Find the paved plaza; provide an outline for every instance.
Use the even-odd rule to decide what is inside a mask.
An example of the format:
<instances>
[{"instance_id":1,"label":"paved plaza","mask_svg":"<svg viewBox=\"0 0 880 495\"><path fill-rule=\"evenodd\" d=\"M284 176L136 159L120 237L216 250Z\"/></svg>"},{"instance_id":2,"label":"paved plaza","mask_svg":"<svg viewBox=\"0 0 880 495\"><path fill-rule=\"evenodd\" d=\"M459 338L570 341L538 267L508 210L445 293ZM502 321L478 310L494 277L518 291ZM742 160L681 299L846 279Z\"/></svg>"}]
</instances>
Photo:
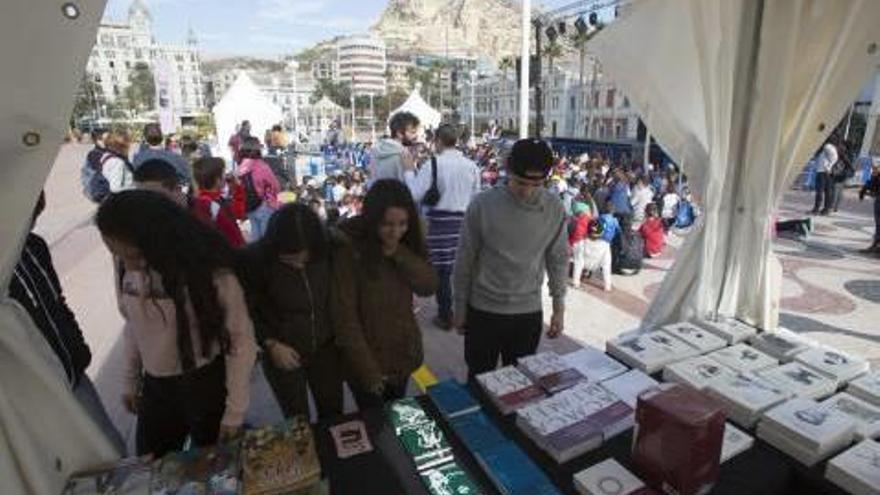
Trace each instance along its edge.
<instances>
[{"instance_id":1,"label":"paved plaza","mask_svg":"<svg viewBox=\"0 0 880 495\"><path fill-rule=\"evenodd\" d=\"M781 304L780 325L824 343L868 357L875 368L880 367L880 260L860 254L858 250L869 244L873 229L870 201L858 202L856 190L849 190L839 213L826 217L815 217L814 232L806 242L779 239L774 246L784 268L783 298ZM70 305L76 314L93 353L93 360L88 372L95 382L113 419L132 445L134 417L123 410L120 399L122 379L122 320L116 307L111 260L91 219L95 207L82 196L79 184L79 167L89 147L78 145L65 145L61 150L46 186L48 206L36 229L47 238ZM584 342L604 349L604 341L622 332L636 328L665 276L675 261L676 248L683 240L674 236L670 241L673 245L661 258L648 260L642 272L634 276L614 276L614 291L605 294L597 285L569 292L565 336L553 341L544 340L542 346L562 351L572 350ZM442 331L429 324L434 312L433 300L421 300L418 315L422 325L428 366L438 378L455 377L464 380L463 337ZM248 423L259 424L280 418L280 413L260 372L256 369ZM780 218L802 218L812 205L812 193L793 191L786 195Z\"/></svg>"}]
</instances>

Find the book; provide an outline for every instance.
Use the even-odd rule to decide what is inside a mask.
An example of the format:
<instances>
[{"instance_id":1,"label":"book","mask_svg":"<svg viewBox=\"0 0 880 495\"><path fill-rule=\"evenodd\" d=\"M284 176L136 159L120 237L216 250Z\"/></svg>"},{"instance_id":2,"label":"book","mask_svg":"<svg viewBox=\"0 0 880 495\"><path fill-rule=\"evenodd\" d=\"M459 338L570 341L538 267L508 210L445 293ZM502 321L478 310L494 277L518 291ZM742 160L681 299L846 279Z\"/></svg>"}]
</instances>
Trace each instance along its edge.
<instances>
[{"instance_id":1,"label":"book","mask_svg":"<svg viewBox=\"0 0 880 495\"><path fill-rule=\"evenodd\" d=\"M566 389L586 379L579 371L569 365L554 352L543 352L518 359L518 366L524 373L549 394L553 394Z\"/></svg>"},{"instance_id":2,"label":"book","mask_svg":"<svg viewBox=\"0 0 880 495\"><path fill-rule=\"evenodd\" d=\"M476 380L492 402L502 414L507 415L528 404L546 398L545 392L518 369L512 366L508 366L496 370L477 375Z\"/></svg>"},{"instance_id":3,"label":"book","mask_svg":"<svg viewBox=\"0 0 880 495\"><path fill-rule=\"evenodd\" d=\"M453 460L452 448L447 442L445 436L440 427L424 410L415 398L404 398L390 403L387 407L389 420L396 436L414 463L418 471L438 466Z\"/></svg>"},{"instance_id":4,"label":"book","mask_svg":"<svg viewBox=\"0 0 880 495\"><path fill-rule=\"evenodd\" d=\"M850 493L854 495L877 495L880 491L880 442L867 439L830 460L827 467L826 478Z\"/></svg>"},{"instance_id":5,"label":"book","mask_svg":"<svg viewBox=\"0 0 880 495\"><path fill-rule=\"evenodd\" d=\"M655 331L647 333L609 340L606 345L607 351L610 355L622 361L626 364L649 374L655 373L667 365L699 354L699 350L683 341L664 332Z\"/></svg>"},{"instance_id":6,"label":"book","mask_svg":"<svg viewBox=\"0 0 880 495\"><path fill-rule=\"evenodd\" d=\"M421 472L420 477L423 483L431 495L479 495L481 492L475 483L458 463L454 461L436 467L430 468Z\"/></svg>"},{"instance_id":7,"label":"book","mask_svg":"<svg viewBox=\"0 0 880 495\"><path fill-rule=\"evenodd\" d=\"M346 459L361 454L373 451L373 447L371 443L364 422L359 420L354 420L332 426L328 428L334 443L338 459Z\"/></svg>"},{"instance_id":8,"label":"book","mask_svg":"<svg viewBox=\"0 0 880 495\"><path fill-rule=\"evenodd\" d=\"M509 441L507 437L503 434L486 414L483 411L479 410L470 413L457 416L449 421L451 427L457 436L472 453L477 453L485 450L495 445Z\"/></svg>"},{"instance_id":9,"label":"book","mask_svg":"<svg viewBox=\"0 0 880 495\"><path fill-rule=\"evenodd\" d=\"M222 495L236 495L239 490L239 450L237 445L219 445L212 447L196 448L185 451L168 454L159 461L152 477L150 487L150 494L189 494Z\"/></svg>"},{"instance_id":10,"label":"book","mask_svg":"<svg viewBox=\"0 0 880 495\"><path fill-rule=\"evenodd\" d=\"M617 494L626 495L631 494L645 487L642 481L613 459L608 459L592 466L574 475L574 483L576 491L582 495L598 495Z\"/></svg>"},{"instance_id":11,"label":"book","mask_svg":"<svg viewBox=\"0 0 880 495\"><path fill-rule=\"evenodd\" d=\"M586 346L576 351L561 356L562 360L569 366L579 371L589 382L600 382L612 378L628 371L629 368L606 354L600 350L590 346Z\"/></svg>"},{"instance_id":12,"label":"book","mask_svg":"<svg viewBox=\"0 0 880 495\"><path fill-rule=\"evenodd\" d=\"M819 399L833 394L837 387L837 382L802 364L796 362L792 362L781 366L767 369L756 372L757 375L785 390L789 391L797 397Z\"/></svg>"},{"instance_id":13,"label":"book","mask_svg":"<svg viewBox=\"0 0 880 495\"><path fill-rule=\"evenodd\" d=\"M511 442L505 442L477 454L475 459L495 486L503 495L556 495L560 493L554 486L544 472L515 444Z\"/></svg>"},{"instance_id":14,"label":"book","mask_svg":"<svg viewBox=\"0 0 880 495\"><path fill-rule=\"evenodd\" d=\"M776 385L752 374L739 373L732 377L722 377L711 382L705 389L706 393L720 402L731 420L743 427L750 428L755 424L763 412L785 401L791 397L791 393L781 389Z\"/></svg>"},{"instance_id":15,"label":"book","mask_svg":"<svg viewBox=\"0 0 880 495\"><path fill-rule=\"evenodd\" d=\"M758 333L750 339L750 343L756 348L785 363L792 361L797 354L816 346L815 342L784 328L780 328L772 332L767 331Z\"/></svg>"},{"instance_id":16,"label":"book","mask_svg":"<svg viewBox=\"0 0 880 495\"><path fill-rule=\"evenodd\" d=\"M386 410L390 424L394 427L395 435L401 429L410 426L416 425L433 420L423 408L416 398L412 397L408 397L391 402L387 405Z\"/></svg>"},{"instance_id":17,"label":"book","mask_svg":"<svg viewBox=\"0 0 880 495\"><path fill-rule=\"evenodd\" d=\"M623 374L608 380L602 382L601 385L632 408L635 409L638 396L643 392L659 385L659 382L639 370L631 370Z\"/></svg>"},{"instance_id":18,"label":"book","mask_svg":"<svg viewBox=\"0 0 880 495\"><path fill-rule=\"evenodd\" d=\"M858 440L869 438L880 437L880 408L847 393L843 392L835 395L827 399L821 403L852 418L857 423L856 438Z\"/></svg>"},{"instance_id":19,"label":"book","mask_svg":"<svg viewBox=\"0 0 880 495\"><path fill-rule=\"evenodd\" d=\"M760 370L780 365L779 360L744 343L740 343L708 354L706 356L717 361L722 364L739 372L746 373Z\"/></svg>"},{"instance_id":20,"label":"book","mask_svg":"<svg viewBox=\"0 0 880 495\"><path fill-rule=\"evenodd\" d=\"M873 371L854 380L849 383L845 391L880 408L880 371Z\"/></svg>"},{"instance_id":21,"label":"book","mask_svg":"<svg viewBox=\"0 0 880 495\"><path fill-rule=\"evenodd\" d=\"M427 388L427 394L432 401L444 417L451 418L474 411L480 408L479 404L463 385L452 379L437 383Z\"/></svg>"},{"instance_id":22,"label":"book","mask_svg":"<svg viewBox=\"0 0 880 495\"><path fill-rule=\"evenodd\" d=\"M150 495L150 486L153 468L153 463L137 458L126 458L115 462L103 464L83 471L72 474L66 483L62 495L113 495L117 494Z\"/></svg>"},{"instance_id":23,"label":"book","mask_svg":"<svg viewBox=\"0 0 880 495\"><path fill-rule=\"evenodd\" d=\"M788 453L806 465L811 465L841 450L853 442L855 436L856 424L852 418L830 407L809 399L795 398L768 411L762 419L758 428L758 436L779 449Z\"/></svg>"},{"instance_id":24,"label":"book","mask_svg":"<svg viewBox=\"0 0 880 495\"><path fill-rule=\"evenodd\" d=\"M728 317L720 317L715 319L702 319L696 320L697 324L724 339L731 345L746 341L757 333L757 329L753 326L747 324L734 318Z\"/></svg>"},{"instance_id":25,"label":"book","mask_svg":"<svg viewBox=\"0 0 880 495\"><path fill-rule=\"evenodd\" d=\"M697 390L703 390L712 380L726 375L729 377L735 374L735 371L708 357L704 356L696 356L679 362L668 365L664 368L663 375L664 381L678 383L689 386Z\"/></svg>"},{"instance_id":26,"label":"book","mask_svg":"<svg viewBox=\"0 0 880 495\"><path fill-rule=\"evenodd\" d=\"M263 495L284 493L304 489L320 481L321 469L311 428L306 419L300 415L278 424L251 430L246 433L242 442L241 457L244 495Z\"/></svg>"},{"instance_id":27,"label":"book","mask_svg":"<svg viewBox=\"0 0 880 495\"><path fill-rule=\"evenodd\" d=\"M681 322L674 324L666 325L660 328L660 331L667 333L682 340L688 344L698 349L701 354L717 350L727 346L727 342L722 338L701 327L689 322Z\"/></svg>"},{"instance_id":28,"label":"book","mask_svg":"<svg viewBox=\"0 0 880 495\"><path fill-rule=\"evenodd\" d=\"M749 435L728 422L726 422L724 430L724 438L721 453L720 463L723 463L732 458L750 449L754 444L754 438Z\"/></svg>"},{"instance_id":29,"label":"book","mask_svg":"<svg viewBox=\"0 0 880 495\"><path fill-rule=\"evenodd\" d=\"M870 363L865 359L854 356L835 349L827 348L813 348L800 353L795 357L795 361L803 364L835 380L839 383L846 383L866 373L870 370Z\"/></svg>"}]
</instances>

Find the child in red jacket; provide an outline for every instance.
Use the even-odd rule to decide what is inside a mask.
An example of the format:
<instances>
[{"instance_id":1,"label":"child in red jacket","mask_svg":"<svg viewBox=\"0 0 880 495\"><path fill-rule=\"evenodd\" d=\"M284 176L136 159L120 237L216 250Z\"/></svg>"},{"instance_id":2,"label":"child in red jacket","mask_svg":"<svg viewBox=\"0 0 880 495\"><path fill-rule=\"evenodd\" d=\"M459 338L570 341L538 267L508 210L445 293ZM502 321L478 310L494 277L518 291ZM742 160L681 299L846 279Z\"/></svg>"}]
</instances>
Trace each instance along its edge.
<instances>
[{"instance_id":1,"label":"child in red jacket","mask_svg":"<svg viewBox=\"0 0 880 495\"><path fill-rule=\"evenodd\" d=\"M652 203L646 206L646 219L641 226L639 230L645 242L645 252L646 256L651 258L659 256L662 252L665 246L665 230L663 220L660 218L658 204Z\"/></svg>"},{"instance_id":2,"label":"child in red jacket","mask_svg":"<svg viewBox=\"0 0 880 495\"><path fill-rule=\"evenodd\" d=\"M193 200L191 208L194 215L198 218L217 227L233 247L241 247L245 245L245 240L237 221L245 218L245 189L237 180L228 181L231 199L224 198L222 190L225 164L221 158L203 158L196 161L193 165L193 172L198 191Z\"/></svg>"}]
</instances>

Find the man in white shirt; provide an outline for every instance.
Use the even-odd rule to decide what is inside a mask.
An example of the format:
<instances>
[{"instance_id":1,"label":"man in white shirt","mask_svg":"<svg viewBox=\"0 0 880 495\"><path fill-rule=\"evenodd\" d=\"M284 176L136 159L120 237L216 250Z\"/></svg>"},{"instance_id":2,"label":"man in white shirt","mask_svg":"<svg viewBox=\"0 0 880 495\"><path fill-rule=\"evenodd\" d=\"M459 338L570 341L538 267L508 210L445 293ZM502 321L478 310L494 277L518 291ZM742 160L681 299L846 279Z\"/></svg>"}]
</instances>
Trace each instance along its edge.
<instances>
[{"instance_id":1,"label":"man in white shirt","mask_svg":"<svg viewBox=\"0 0 880 495\"><path fill-rule=\"evenodd\" d=\"M812 214L818 214L827 215L831 209L834 199L834 183L831 175L831 171L834 165L838 160L838 152L836 147L828 141L819 152L816 161L815 200ZM820 212L820 205L822 208Z\"/></svg>"},{"instance_id":2,"label":"man in white shirt","mask_svg":"<svg viewBox=\"0 0 880 495\"><path fill-rule=\"evenodd\" d=\"M459 133L453 125L443 124L437 130L435 135L436 161L436 185L440 195L439 202L427 209L427 242L430 260L437 271L440 284L437 292L438 314L434 321L437 326L445 330L450 330L452 313L451 274L455 259L463 217L472 199L480 190L480 173L474 162L467 158L456 147ZM430 189L433 181L433 160L428 160L416 171L413 165L406 166L404 177L416 203L421 203Z\"/></svg>"}]
</instances>

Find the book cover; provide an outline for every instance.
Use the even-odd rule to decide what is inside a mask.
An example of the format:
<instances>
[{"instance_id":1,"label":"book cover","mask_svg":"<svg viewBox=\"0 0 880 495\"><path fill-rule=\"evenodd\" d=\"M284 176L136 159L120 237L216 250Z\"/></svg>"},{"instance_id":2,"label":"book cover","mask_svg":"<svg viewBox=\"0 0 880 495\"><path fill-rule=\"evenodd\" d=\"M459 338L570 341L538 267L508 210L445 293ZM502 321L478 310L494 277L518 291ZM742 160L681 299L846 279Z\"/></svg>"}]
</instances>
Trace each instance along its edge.
<instances>
[{"instance_id":1,"label":"book cover","mask_svg":"<svg viewBox=\"0 0 880 495\"><path fill-rule=\"evenodd\" d=\"M870 370L870 363L865 359L857 357L838 350L827 348L815 348L806 350L795 357L796 362L802 363L839 382L847 382L862 375Z\"/></svg>"},{"instance_id":2,"label":"book cover","mask_svg":"<svg viewBox=\"0 0 880 495\"><path fill-rule=\"evenodd\" d=\"M756 372L757 375L775 384L780 388L789 391L798 397L811 398L822 398L832 394L836 390L837 383L833 380L806 366L796 362L792 362L778 367L766 369Z\"/></svg>"},{"instance_id":3,"label":"book cover","mask_svg":"<svg viewBox=\"0 0 880 495\"><path fill-rule=\"evenodd\" d=\"M450 420L450 425L456 435L466 446L473 453L477 453L500 443L509 441L504 435L484 412L480 411L475 411L470 413L458 416Z\"/></svg>"},{"instance_id":4,"label":"book cover","mask_svg":"<svg viewBox=\"0 0 880 495\"><path fill-rule=\"evenodd\" d=\"M431 495L477 495L481 493L477 486L458 463L452 461L437 467L431 468L421 472L420 476L423 483Z\"/></svg>"},{"instance_id":5,"label":"book cover","mask_svg":"<svg viewBox=\"0 0 880 495\"><path fill-rule=\"evenodd\" d=\"M630 336L609 341L607 347L609 354L618 358L632 366L648 373L653 373L660 370L664 365L677 361L682 360L700 353L698 349L671 335L659 331L655 331L634 336Z\"/></svg>"},{"instance_id":6,"label":"book cover","mask_svg":"<svg viewBox=\"0 0 880 495\"><path fill-rule=\"evenodd\" d=\"M740 373L731 378L723 377L709 384L707 390L719 394L727 400L744 407L751 411L761 411L778 404L791 397L791 393L783 390L774 384L753 375Z\"/></svg>"},{"instance_id":7,"label":"book cover","mask_svg":"<svg viewBox=\"0 0 880 495\"><path fill-rule=\"evenodd\" d=\"M450 418L477 410L480 407L478 403L465 387L454 380L450 379L436 384L427 388L427 394L438 409L445 417Z\"/></svg>"},{"instance_id":8,"label":"book cover","mask_svg":"<svg viewBox=\"0 0 880 495\"><path fill-rule=\"evenodd\" d=\"M705 356L698 356L668 365L667 364L663 374L664 380L675 382L690 386L698 390L703 390L713 380L723 376L732 377L736 372L731 369L724 366L717 361Z\"/></svg>"},{"instance_id":9,"label":"book cover","mask_svg":"<svg viewBox=\"0 0 880 495\"><path fill-rule=\"evenodd\" d=\"M722 446L720 462L723 463L745 451L752 447L754 443L754 438L728 422L725 423L723 444Z\"/></svg>"},{"instance_id":10,"label":"book cover","mask_svg":"<svg viewBox=\"0 0 880 495\"><path fill-rule=\"evenodd\" d=\"M241 455L244 495L258 495L284 493L301 489L316 483L320 478L321 471L311 428L304 417L299 416L278 424L248 431L243 439Z\"/></svg>"},{"instance_id":11,"label":"book cover","mask_svg":"<svg viewBox=\"0 0 880 495\"><path fill-rule=\"evenodd\" d=\"M479 384L500 408L502 413L510 413L527 404L546 397L544 391L530 380L527 376L512 365L479 375L476 378Z\"/></svg>"},{"instance_id":12,"label":"book cover","mask_svg":"<svg viewBox=\"0 0 880 495\"><path fill-rule=\"evenodd\" d=\"M426 411L422 407L418 400L412 397L397 400L390 403L386 406L387 413L389 421L396 433L402 429L408 427L431 421L433 421Z\"/></svg>"},{"instance_id":13,"label":"book cover","mask_svg":"<svg viewBox=\"0 0 880 495\"><path fill-rule=\"evenodd\" d=\"M635 409L638 396L643 392L659 385L657 381L639 370L631 370L623 374L601 383L601 386L623 401L632 408Z\"/></svg>"},{"instance_id":14,"label":"book cover","mask_svg":"<svg viewBox=\"0 0 880 495\"><path fill-rule=\"evenodd\" d=\"M373 451L373 447L368 435L365 424L359 420L355 420L332 426L328 429L333 439L338 459L346 459L361 454L367 453Z\"/></svg>"},{"instance_id":15,"label":"book cover","mask_svg":"<svg viewBox=\"0 0 880 495\"><path fill-rule=\"evenodd\" d=\"M576 487L583 495L602 495L615 494L628 495L646 486L642 481L613 459L608 459L575 474L574 479Z\"/></svg>"},{"instance_id":16,"label":"book cover","mask_svg":"<svg viewBox=\"0 0 880 495\"><path fill-rule=\"evenodd\" d=\"M453 459L452 450L445 437L439 425L433 421L428 421L419 424L402 427L397 433L398 439L414 462L417 470L421 470L439 465Z\"/></svg>"},{"instance_id":17,"label":"book cover","mask_svg":"<svg viewBox=\"0 0 880 495\"><path fill-rule=\"evenodd\" d=\"M159 462L151 481L150 490L152 494L193 494L216 495L236 495L239 489L239 477L238 446L219 445L214 447L191 449L187 451L171 453L162 458Z\"/></svg>"},{"instance_id":18,"label":"book cover","mask_svg":"<svg viewBox=\"0 0 880 495\"><path fill-rule=\"evenodd\" d=\"M850 417L855 420L858 426L856 432L858 439L871 438L880 436L880 408L874 406L869 403L849 394L844 392L835 395L825 400L821 404Z\"/></svg>"},{"instance_id":19,"label":"book cover","mask_svg":"<svg viewBox=\"0 0 880 495\"><path fill-rule=\"evenodd\" d=\"M847 388L848 392L876 406L880 407L880 371L873 371L850 382Z\"/></svg>"},{"instance_id":20,"label":"book cover","mask_svg":"<svg viewBox=\"0 0 880 495\"><path fill-rule=\"evenodd\" d=\"M731 345L745 341L757 333L757 329L754 327L731 317L720 317L715 319L705 319L697 320L697 324L716 334L718 336L726 340Z\"/></svg>"},{"instance_id":21,"label":"book cover","mask_svg":"<svg viewBox=\"0 0 880 495\"><path fill-rule=\"evenodd\" d=\"M554 495L558 492L544 473L517 445L511 442L507 442L477 454L476 459L498 490L505 495Z\"/></svg>"},{"instance_id":22,"label":"book cover","mask_svg":"<svg viewBox=\"0 0 880 495\"><path fill-rule=\"evenodd\" d=\"M867 439L832 459L828 463L829 474L834 468L842 473L846 482L844 488L855 494L875 494L880 493L880 458L880 442L871 439Z\"/></svg>"},{"instance_id":23,"label":"book cover","mask_svg":"<svg viewBox=\"0 0 880 495\"><path fill-rule=\"evenodd\" d=\"M707 357L711 358L728 367L743 373L756 371L780 365L779 360L744 343L741 343L707 354Z\"/></svg>"},{"instance_id":24,"label":"book cover","mask_svg":"<svg viewBox=\"0 0 880 495\"><path fill-rule=\"evenodd\" d=\"M577 370L591 382L600 382L612 378L628 371L630 369L598 349L589 346L585 346L577 351L570 353L561 356L562 360L570 367Z\"/></svg>"},{"instance_id":25,"label":"book cover","mask_svg":"<svg viewBox=\"0 0 880 495\"><path fill-rule=\"evenodd\" d=\"M688 344L699 349L700 353L707 353L727 346L727 342L722 338L715 335L709 331L689 322L682 322L663 326L660 330L682 340Z\"/></svg>"},{"instance_id":26,"label":"book cover","mask_svg":"<svg viewBox=\"0 0 880 495\"><path fill-rule=\"evenodd\" d=\"M66 484L62 495L112 495L117 494L150 495L150 485L154 466L152 462L145 461L139 458L126 458L116 462L105 464L71 475Z\"/></svg>"},{"instance_id":27,"label":"book cover","mask_svg":"<svg viewBox=\"0 0 880 495\"><path fill-rule=\"evenodd\" d=\"M520 358L518 362L519 367L536 383L549 393L555 393L566 389L586 379L579 371L571 367L554 352L544 352Z\"/></svg>"},{"instance_id":28,"label":"book cover","mask_svg":"<svg viewBox=\"0 0 880 495\"><path fill-rule=\"evenodd\" d=\"M810 340L803 337L783 328L780 328L772 332L760 332L750 339L752 345L762 351L772 356L785 362L791 361L797 354L815 346Z\"/></svg>"},{"instance_id":29,"label":"book cover","mask_svg":"<svg viewBox=\"0 0 880 495\"><path fill-rule=\"evenodd\" d=\"M782 428L792 439L817 452L829 450L835 446L844 445L853 441L857 423L851 418L827 405L822 405L812 400L799 398L795 398L770 410L766 413L762 422L766 421Z\"/></svg>"}]
</instances>

